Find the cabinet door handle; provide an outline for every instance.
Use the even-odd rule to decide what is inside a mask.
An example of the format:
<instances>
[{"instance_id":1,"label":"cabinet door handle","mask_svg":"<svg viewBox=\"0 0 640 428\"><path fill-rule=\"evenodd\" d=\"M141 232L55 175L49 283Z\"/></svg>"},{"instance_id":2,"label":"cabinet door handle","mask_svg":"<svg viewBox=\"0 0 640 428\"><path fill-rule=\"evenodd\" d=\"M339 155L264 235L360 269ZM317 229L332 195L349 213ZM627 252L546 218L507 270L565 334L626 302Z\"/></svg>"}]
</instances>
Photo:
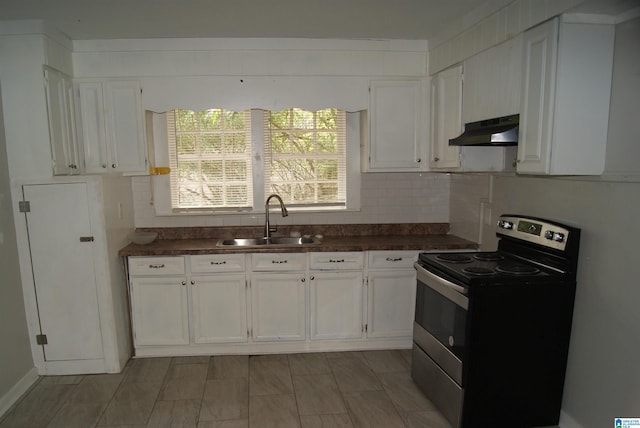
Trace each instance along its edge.
<instances>
[{"instance_id":1,"label":"cabinet door handle","mask_svg":"<svg viewBox=\"0 0 640 428\"><path fill-rule=\"evenodd\" d=\"M332 263L344 263L345 261L345 259L329 259L329 262Z\"/></svg>"},{"instance_id":2,"label":"cabinet door handle","mask_svg":"<svg viewBox=\"0 0 640 428\"><path fill-rule=\"evenodd\" d=\"M210 264L213 265L223 265L227 263L226 261L217 262L213 261L211 261Z\"/></svg>"},{"instance_id":3,"label":"cabinet door handle","mask_svg":"<svg viewBox=\"0 0 640 428\"><path fill-rule=\"evenodd\" d=\"M440 160L439 157L435 157L434 160L434 162L438 162Z\"/></svg>"},{"instance_id":4,"label":"cabinet door handle","mask_svg":"<svg viewBox=\"0 0 640 428\"><path fill-rule=\"evenodd\" d=\"M191 285L196 285L196 281L194 280L192 280L190 281Z\"/></svg>"},{"instance_id":5,"label":"cabinet door handle","mask_svg":"<svg viewBox=\"0 0 640 428\"><path fill-rule=\"evenodd\" d=\"M186 281L182 281L181 284L181 285L186 286Z\"/></svg>"},{"instance_id":6,"label":"cabinet door handle","mask_svg":"<svg viewBox=\"0 0 640 428\"><path fill-rule=\"evenodd\" d=\"M393 262L402 261L403 259L402 257L398 257L394 258L390 257L388 257L387 256L386 261Z\"/></svg>"},{"instance_id":7,"label":"cabinet door handle","mask_svg":"<svg viewBox=\"0 0 640 428\"><path fill-rule=\"evenodd\" d=\"M307 279L303 278L301 280L302 283L306 282L306 280Z\"/></svg>"},{"instance_id":8,"label":"cabinet door handle","mask_svg":"<svg viewBox=\"0 0 640 428\"><path fill-rule=\"evenodd\" d=\"M157 269L164 268L165 266L165 264L151 264L150 263L149 268L153 269Z\"/></svg>"},{"instance_id":9,"label":"cabinet door handle","mask_svg":"<svg viewBox=\"0 0 640 428\"><path fill-rule=\"evenodd\" d=\"M315 276L311 276L310 279L311 280L315 280Z\"/></svg>"},{"instance_id":10,"label":"cabinet door handle","mask_svg":"<svg viewBox=\"0 0 640 428\"><path fill-rule=\"evenodd\" d=\"M114 163L110 166L112 166L112 168L116 168L118 166Z\"/></svg>"},{"instance_id":11,"label":"cabinet door handle","mask_svg":"<svg viewBox=\"0 0 640 428\"><path fill-rule=\"evenodd\" d=\"M271 264L281 264L289 262L286 260L272 260Z\"/></svg>"},{"instance_id":12,"label":"cabinet door handle","mask_svg":"<svg viewBox=\"0 0 640 428\"><path fill-rule=\"evenodd\" d=\"M417 163L421 163L421 158L419 158L415 161L417 161Z\"/></svg>"}]
</instances>

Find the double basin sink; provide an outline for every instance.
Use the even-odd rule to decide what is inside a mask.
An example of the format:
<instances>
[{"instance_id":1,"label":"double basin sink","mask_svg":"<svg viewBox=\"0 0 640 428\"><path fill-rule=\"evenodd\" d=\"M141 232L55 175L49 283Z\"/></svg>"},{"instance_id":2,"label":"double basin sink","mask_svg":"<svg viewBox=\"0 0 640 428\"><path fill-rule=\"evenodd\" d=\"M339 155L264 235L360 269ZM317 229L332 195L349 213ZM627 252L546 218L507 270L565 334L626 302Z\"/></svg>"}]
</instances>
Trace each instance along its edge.
<instances>
[{"instance_id":1,"label":"double basin sink","mask_svg":"<svg viewBox=\"0 0 640 428\"><path fill-rule=\"evenodd\" d=\"M217 246L230 247L239 247L262 246L296 246L316 244L318 241L311 237L272 237L268 238L263 237L259 238L245 238L223 239L217 242Z\"/></svg>"}]
</instances>

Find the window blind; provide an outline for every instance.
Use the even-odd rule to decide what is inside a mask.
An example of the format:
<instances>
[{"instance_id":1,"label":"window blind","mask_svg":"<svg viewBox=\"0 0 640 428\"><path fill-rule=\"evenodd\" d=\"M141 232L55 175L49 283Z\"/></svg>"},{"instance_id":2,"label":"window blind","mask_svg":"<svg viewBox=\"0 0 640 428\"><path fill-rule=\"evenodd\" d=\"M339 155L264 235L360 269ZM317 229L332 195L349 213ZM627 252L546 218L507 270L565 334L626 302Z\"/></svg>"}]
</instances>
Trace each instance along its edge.
<instances>
[{"instance_id":1,"label":"window blind","mask_svg":"<svg viewBox=\"0 0 640 428\"><path fill-rule=\"evenodd\" d=\"M218 209L233 210L251 209L253 203L251 119L250 111L237 112L220 109L210 109L197 112L186 110L172 110L167 113L167 122L170 169L171 205L173 212L202 210L209 211Z\"/></svg>"},{"instance_id":2,"label":"window blind","mask_svg":"<svg viewBox=\"0 0 640 428\"><path fill-rule=\"evenodd\" d=\"M265 196L274 193L280 195L288 206L333 206L346 207L346 113L341 109L325 109L314 112L293 108L279 111L264 111L264 184Z\"/></svg>"}]
</instances>

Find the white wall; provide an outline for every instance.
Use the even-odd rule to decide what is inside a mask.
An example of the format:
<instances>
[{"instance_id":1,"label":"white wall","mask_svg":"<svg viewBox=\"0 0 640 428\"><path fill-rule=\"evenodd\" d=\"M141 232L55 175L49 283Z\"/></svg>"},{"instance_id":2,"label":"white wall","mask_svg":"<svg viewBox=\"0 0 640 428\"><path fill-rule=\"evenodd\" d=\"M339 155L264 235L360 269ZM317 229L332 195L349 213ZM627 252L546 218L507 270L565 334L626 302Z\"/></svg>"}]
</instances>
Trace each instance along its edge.
<instances>
[{"instance_id":1,"label":"white wall","mask_svg":"<svg viewBox=\"0 0 640 428\"><path fill-rule=\"evenodd\" d=\"M640 300L640 264L638 260L640 205L640 158L638 150L640 113L638 98L640 90L640 17L617 25L612 93L607 151L607 174L603 177L539 177L506 175L493 175L490 180L481 176L455 176L452 180L452 232L461 234L480 224L480 199L490 198L489 208L495 217L502 213L518 213L554 219L582 228L574 318L563 404L562 428L598 428L612 425L614 417L634 417L640 415L640 312L637 307ZM494 223L483 227L482 248L493 249L496 244Z\"/></svg>"},{"instance_id":2,"label":"white wall","mask_svg":"<svg viewBox=\"0 0 640 428\"><path fill-rule=\"evenodd\" d=\"M22 291L16 235L13 219L10 184L8 169L7 149L5 136L2 103L2 92L0 87L0 270L1 274L0 291L0 348L0 417L11 403L18 397L21 392L20 388L28 387L27 377L34 367L25 315L25 309Z\"/></svg>"}]
</instances>

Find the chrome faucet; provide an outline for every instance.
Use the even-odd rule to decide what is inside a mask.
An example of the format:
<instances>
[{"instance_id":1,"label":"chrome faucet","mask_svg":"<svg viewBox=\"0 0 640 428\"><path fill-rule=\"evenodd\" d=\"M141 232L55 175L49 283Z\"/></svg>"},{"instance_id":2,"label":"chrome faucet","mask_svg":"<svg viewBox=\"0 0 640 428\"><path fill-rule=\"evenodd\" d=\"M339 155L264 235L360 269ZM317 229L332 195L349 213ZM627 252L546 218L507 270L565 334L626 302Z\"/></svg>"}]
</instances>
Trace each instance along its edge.
<instances>
[{"instance_id":1,"label":"chrome faucet","mask_svg":"<svg viewBox=\"0 0 640 428\"><path fill-rule=\"evenodd\" d=\"M272 198L276 198L279 202L281 210L282 217L288 216L288 211L283 202L280 196L276 194L272 194L266 199L265 208L265 228L264 237L267 241L270 239L272 231L275 231L275 228L272 230L270 226L269 215L269 204Z\"/></svg>"}]
</instances>

